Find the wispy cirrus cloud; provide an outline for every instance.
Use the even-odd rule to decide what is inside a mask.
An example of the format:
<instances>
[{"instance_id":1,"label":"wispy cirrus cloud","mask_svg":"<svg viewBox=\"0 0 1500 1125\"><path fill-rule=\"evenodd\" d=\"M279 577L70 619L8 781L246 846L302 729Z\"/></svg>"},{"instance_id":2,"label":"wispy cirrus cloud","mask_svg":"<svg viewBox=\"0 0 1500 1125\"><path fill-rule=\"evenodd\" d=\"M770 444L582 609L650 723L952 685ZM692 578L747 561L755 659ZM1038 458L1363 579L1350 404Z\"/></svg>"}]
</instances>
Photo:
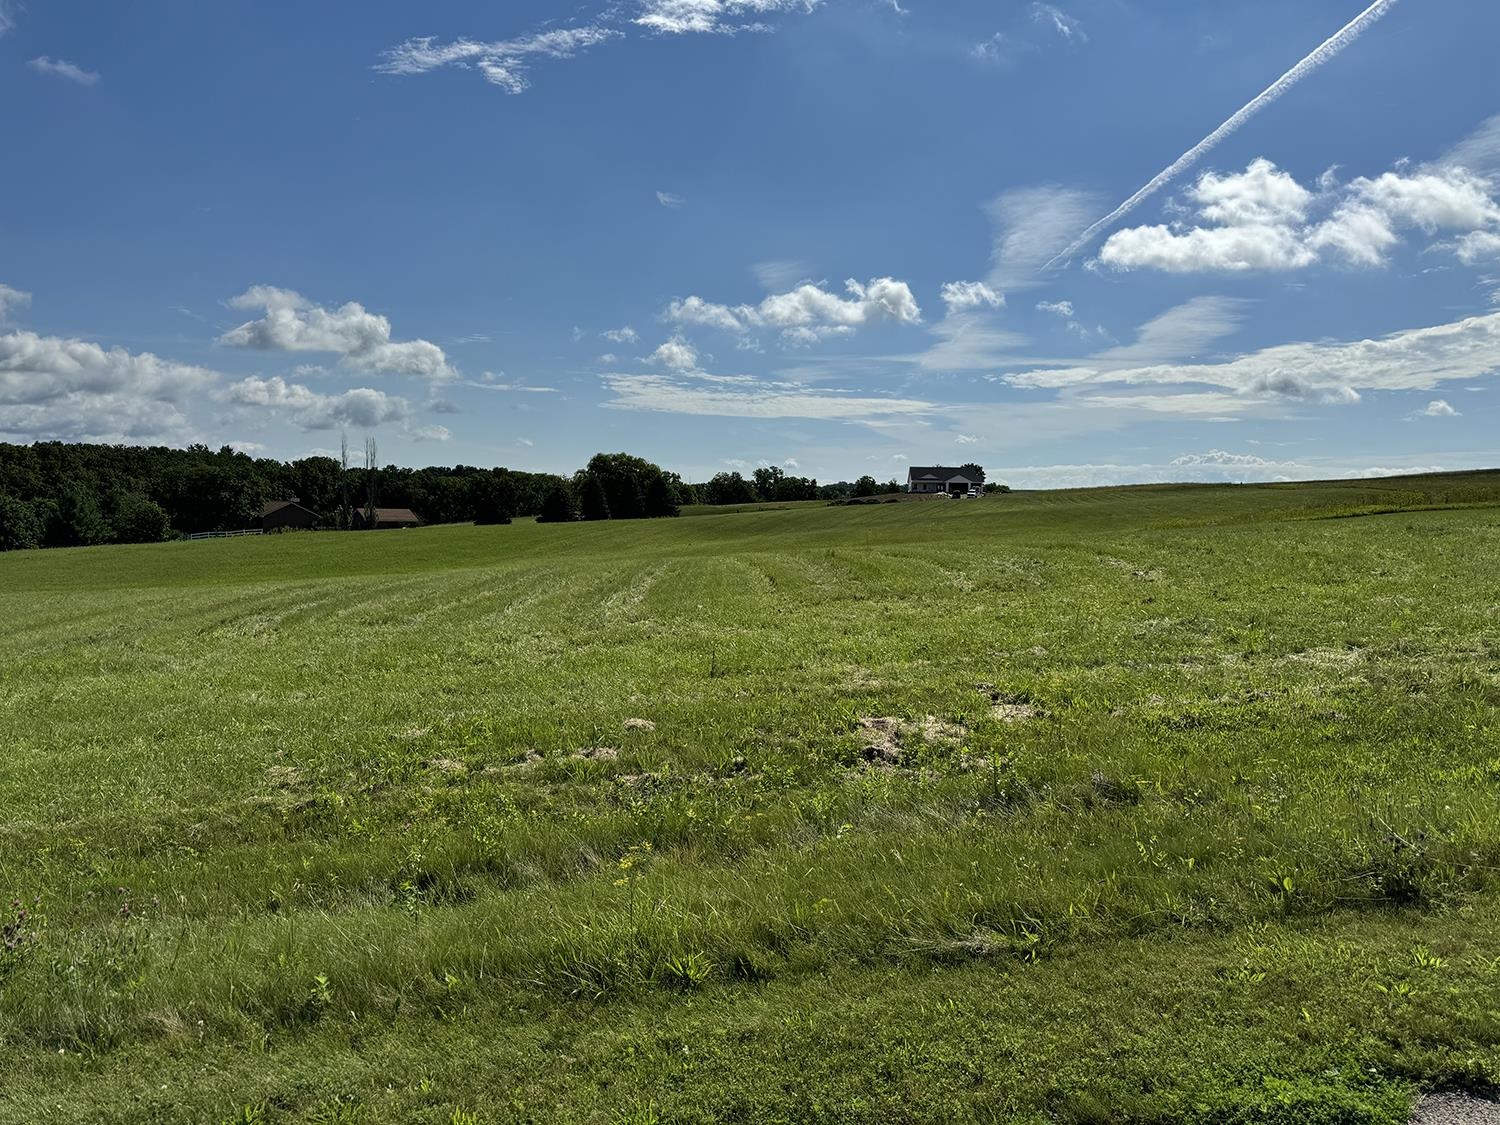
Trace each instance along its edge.
<instances>
[{"instance_id":1,"label":"wispy cirrus cloud","mask_svg":"<svg viewBox=\"0 0 1500 1125\"><path fill-rule=\"evenodd\" d=\"M47 56L41 56L30 60L27 65L38 73L62 79L84 86L92 86L99 82L102 76L98 73L86 70L67 60L53 59Z\"/></svg>"},{"instance_id":2,"label":"wispy cirrus cloud","mask_svg":"<svg viewBox=\"0 0 1500 1125\"><path fill-rule=\"evenodd\" d=\"M413 38L383 52L375 68L380 73L402 76L418 75L446 67L477 70L487 82L517 95L530 87L529 70L535 59L568 59L587 49L623 36L620 30L605 26L590 25L536 32L505 40L484 41L462 38L439 44L434 37Z\"/></svg>"},{"instance_id":3,"label":"wispy cirrus cloud","mask_svg":"<svg viewBox=\"0 0 1500 1125\"><path fill-rule=\"evenodd\" d=\"M735 34L744 31L761 31L769 29L764 17L795 11L810 12L819 6L823 0L641 0L639 12L631 22L653 32L668 34L704 33L721 34Z\"/></svg>"},{"instance_id":4,"label":"wispy cirrus cloud","mask_svg":"<svg viewBox=\"0 0 1500 1125\"><path fill-rule=\"evenodd\" d=\"M414 76L449 67L477 71L487 82L515 95L530 87L530 70L537 60L568 60L592 48L633 34L676 35L699 33L727 35L773 29L768 18L795 12L808 13L819 7L823 0L638 0L627 6L617 4L600 13L593 21L573 27L540 29L497 41L462 37L442 42L435 36L414 37L381 52L374 69L386 75Z\"/></svg>"},{"instance_id":5,"label":"wispy cirrus cloud","mask_svg":"<svg viewBox=\"0 0 1500 1125\"><path fill-rule=\"evenodd\" d=\"M1357 403L1362 392L1431 390L1447 382L1472 382L1492 377L1500 367L1500 313L1491 313L1450 323L1395 332L1379 338L1339 342L1321 341L1275 345L1228 359L1197 362L1120 363L1129 357L1129 349L1113 349L1072 366L1008 373L1000 380L1014 387L1073 391L1128 387L1170 387L1191 398L1206 386L1211 394L1229 394L1247 402Z\"/></svg>"},{"instance_id":6,"label":"wispy cirrus cloud","mask_svg":"<svg viewBox=\"0 0 1500 1125\"><path fill-rule=\"evenodd\" d=\"M886 418L932 414L939 409L926 400L880 396L810 387L793 381L764 380L756 377L695 372L672 374L610 374L603 377L604 386L614 396L603 405L616 409L718 417L868 422Z\"/></svg>"},{"instance_id":7,"label":"wispy cirrus cloud","mask_svg":"<svg viewBox=\"0 0 1500 1125\"><path fill-rule=\"evenodd\" d=\"M1032 20L1065 41L1071 43L1087 43L1087 36L1080 21L1055 5L1048 3L1037 2L1032 4L1030 11Z\"/></svg>"}]
</instances>

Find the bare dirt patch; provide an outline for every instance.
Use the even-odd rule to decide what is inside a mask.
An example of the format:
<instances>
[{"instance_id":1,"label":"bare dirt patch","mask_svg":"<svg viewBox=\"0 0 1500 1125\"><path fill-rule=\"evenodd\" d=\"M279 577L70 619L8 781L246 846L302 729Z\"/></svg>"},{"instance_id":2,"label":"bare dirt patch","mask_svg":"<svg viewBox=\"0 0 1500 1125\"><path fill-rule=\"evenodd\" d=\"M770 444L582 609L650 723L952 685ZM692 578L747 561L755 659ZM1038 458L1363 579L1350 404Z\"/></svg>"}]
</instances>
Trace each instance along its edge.
<instances>
[{"instance_id":1,"label":"bare dirt patch","mask_svg":"<svg viewBox=\"0 0 1500 1125\"><path fill-rule=\"evenodd\" d=\"M990 683L982 682L975 686L979 692L989 697L991 704L990 716L1005 723L1019 723L1046 717L1046 712L1035 704L1027 694L1003 691Z\"/></svg>"},{"instance_id":2,"label":"bare dirt patch","mask_svg":"<svg viewBox=\"0 0 1500 1125\"><path fill-rule=\"evenodd\" d=\"M623 726L628 731L638 731L648 733L656 731L656 723L651 720L643 718L627 718L624 722Z\"/></svg>"},{"instance_id":3,"label":"bare dirt patch","mask_svg":"<svg viewBox=\"0 0 1500 1125\"><path fill-rule=\"evenodd\" d=\"M618 758L619 752L618 748L603 746L581 748L570 756L575 759L597 761L613 761Z\"/></svg>"}]
</instances>

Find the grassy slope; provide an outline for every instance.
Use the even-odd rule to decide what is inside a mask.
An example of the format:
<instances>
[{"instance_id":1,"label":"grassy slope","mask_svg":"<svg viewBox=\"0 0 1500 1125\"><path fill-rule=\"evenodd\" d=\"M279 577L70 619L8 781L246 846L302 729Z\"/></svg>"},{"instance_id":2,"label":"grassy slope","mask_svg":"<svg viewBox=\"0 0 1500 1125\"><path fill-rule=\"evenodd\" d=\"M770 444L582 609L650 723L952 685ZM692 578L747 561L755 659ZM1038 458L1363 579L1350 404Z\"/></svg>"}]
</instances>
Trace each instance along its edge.
<instances>
[{"instance_id":1,"label":"grassy slope","mask_svg":"<svg viewBox=\"0 0 1500 1125\"><path fill-rule=\"evenodd\" d=\"M1411 1082L1489 1082L1499 1073L1500 749L1497 745L1500 475L1357 484L1040 493L970 502L776 510L635 525L434 529L374 536L303 536L1 556L0 891L41 898L45 922L0 961L0 1034L8 1048L0 1120L382 1119L693 1120L1400 1120ZM899 766L867 766L858 721L872 715L907 721ZM1012 709L998 716L977 681L994 683Z\"/></svg>"}]
</instances>

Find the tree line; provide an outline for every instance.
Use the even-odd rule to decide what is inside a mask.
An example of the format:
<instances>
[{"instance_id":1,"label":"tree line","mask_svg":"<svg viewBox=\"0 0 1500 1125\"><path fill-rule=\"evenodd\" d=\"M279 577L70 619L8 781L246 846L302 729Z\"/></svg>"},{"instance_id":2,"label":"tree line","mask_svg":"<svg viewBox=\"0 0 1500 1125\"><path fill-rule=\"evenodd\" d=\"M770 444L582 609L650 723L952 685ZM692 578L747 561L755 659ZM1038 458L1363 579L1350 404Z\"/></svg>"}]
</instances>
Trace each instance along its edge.
<instances>
[{"instance_id":1,"label":"tree line","mask_svg":"<svg viewBox=\"0 0 1500 1125\"><path fill-rule=\"evenodd\" d=\"M0 550L159 541L190 534L256 528L267 502L294 499L319 515L321 528L351 528L355 512L367 506L410 508L426 523L506 523L522 515L549 522L673 517L683 505L857 499L903 491L895 479L881 484L869 475L855 481L821 485L815 479L789 475L777 467L758 467L748 478L735 471L695 485L647 460L625 453L599 453L572 476L469 466L412 468L379 465L367 456L368 467L349 466L347 457L315 456L289 461L253 456L226 446L214 451L203 444L182 448L44 442L26 445L0 443Z\"/></svg>"}]
</instances>

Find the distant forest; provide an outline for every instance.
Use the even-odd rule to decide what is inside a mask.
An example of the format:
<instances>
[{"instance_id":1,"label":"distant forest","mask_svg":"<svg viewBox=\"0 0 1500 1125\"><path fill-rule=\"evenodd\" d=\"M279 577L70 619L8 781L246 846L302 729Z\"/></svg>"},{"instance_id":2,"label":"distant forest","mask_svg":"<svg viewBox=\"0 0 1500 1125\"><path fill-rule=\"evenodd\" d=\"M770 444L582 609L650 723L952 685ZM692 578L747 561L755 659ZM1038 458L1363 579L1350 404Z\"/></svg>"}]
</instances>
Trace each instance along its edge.
<instances>
[{"instance_id":1,"label":"distant forest","mask_svg":"<svg viewBox=\"0 0 1500 1125\"><path fill-rule=\"evenodd\" d=\"M459 465L450 467L347 466L339 458L317 456L286 462L196 444L185 449L52 442L22 445L0 443L0 550L159 541L195 533L256 529L267 502L294 499L320 516L320 528L349 529L353 513L370 506L411 508L425 523L506 523L518 515L555 521L675 517L681 505L852 498L901 491L895 480L880 485L872 477L826 485L765 466L746 478L737 472L722 473L702 484L692 484L644 459L627 454L598 454L571 476Z\"/></svg>"}]
</instances>

